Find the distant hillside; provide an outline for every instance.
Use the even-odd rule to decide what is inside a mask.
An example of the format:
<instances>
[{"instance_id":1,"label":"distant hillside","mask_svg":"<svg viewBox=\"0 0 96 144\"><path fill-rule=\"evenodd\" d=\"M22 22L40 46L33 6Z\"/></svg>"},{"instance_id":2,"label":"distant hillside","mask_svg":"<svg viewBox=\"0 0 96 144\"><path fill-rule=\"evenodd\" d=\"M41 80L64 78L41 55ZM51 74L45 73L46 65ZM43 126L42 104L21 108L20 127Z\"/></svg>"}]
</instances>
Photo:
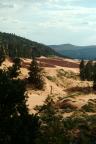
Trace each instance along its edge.
<instances>
[{"instance_id":1,"label":"distant hillside","mask_svg":"<svg viewBox=\"0 0 96 144\"><path fill-rule=\"evenodd\" d=\"M69 44L63 44L59 45L50 45L50 47L57 51L59 53L63 55L77 59L83 59L81 58L86 59L92 59L92 60L96 59L96 46L95 45L91 46L77 46Z\"/></svg>"},{"instance_id":2,"label":"distant hillside","mask_svg":"<svg viewBox=\"0 0 96 144\"><path fill-rule=\"evenodd\" d=\"M54 55L58 56L61 54L59 54L53 50L49 47L45 45L29 40L25 38L19 37L21 36L16 36L15 34L11 34L5 33L0 32L0 52L2 52L6 55L10 56L11 57L21 57L30 58L33 56L31 55L37 56L41 56L41 55L45 56L49 56Z\"/></svg>"}]
</instances>

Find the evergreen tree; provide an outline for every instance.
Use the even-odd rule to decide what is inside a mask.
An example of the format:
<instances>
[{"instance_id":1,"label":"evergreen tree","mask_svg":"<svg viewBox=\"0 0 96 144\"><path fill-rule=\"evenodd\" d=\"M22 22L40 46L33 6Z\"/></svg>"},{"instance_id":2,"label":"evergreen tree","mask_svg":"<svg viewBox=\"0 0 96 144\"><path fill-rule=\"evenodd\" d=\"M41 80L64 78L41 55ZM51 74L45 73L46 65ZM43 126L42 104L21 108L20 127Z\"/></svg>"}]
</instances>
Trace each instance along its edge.
<instances>
[{"instance_id":1,"label":"evergreen tree","mask_svg":"<svg viewBox=\"0 0 96 144\"><path fill-rule=\"evenodd\" d=\"M48 97L45 101L44 105L38 108L38 112L40 116L41 122L40 132L40 136L41 137L37 138L37 143L42 144L64 144L65 142L64 138L65 139L64 133L65 134L64 128L63 119L62 115L57 111L59 110L55 108L55 106L54 102L50 96L48 96Z\"/></svg>"},{"instance_id":2,"label":"evergreen tree","mask_svg":"<svg viewBox=\"0 0 96 144\"><path fill-rule=\"evenodd\" d=\"M84 61L83 59L80 63L80 67L79 65L80 71L80 78L81 80L85 80L85 66Z\"/></svg>"},{"instance_id":3,"label":"evergreen tree","mask_svg":"<svg viewBox=\"0 0 96 144\"><path fill-rule=\"evenodd\" d=\"M28 79L29 83L30 83L35 87L33 88L42 89L43 88L44 82L42 76L42 68L40 68L35 58L33 57L32 61L29 68L29 75Z\"/></svg>"},{"instance_id":4,"label":"evergreen tree","mask_svg":"<svg viewBox=\"0 0 96 144\"><path fill-rule=\"evenodd\" d=\"M0 52L0 67L2 63L5 59L5 55L2 47L1 45Z\"/></svg>"},{"instance_id":5,"label":"evergreen tree","mask_svg":"<svg viewBox=\"0 0 96 144\"><path fill-rule=\"evenodd\" d=\"M85 67L85 79L89 80L87 81L92 81L93 79L93 62L92 61L88 61Z\"/></svg>"},{"instance_id":6,"label":"evergreen tree","mask_svg":"<svg viewBox=\"0 0 96 144\"><path fill-rule=\"evenodd\" d=\"M12 143L17 144L21 143L26 144L31 144L29 143L35 144L35 139L37 138L39 125L39 117L38 117L34 115L30 115L26 104L27 99L27 95L25 94L26 90L26 87L25 82L19 79L14 79L10 78L8 71L2 70L1 68L0 73L0 144L10 144Z\"/></svg>"},{"instance_id":7,"label":"evergreen tree","mask_svg":"<svg viewBox=\"0 0 96 144\"><path fill-rule=\"evenodd\" d=\"M96 90L96 63L94 64L93 75L93 89Z\"/></svg>"},{"instance_id":8,"label":"evergreen tree","mask_svg":"<svg viewBox=\"0 0 96 144\"><path fill-rule=\"evenodd\" d=\"M8 68L8 72L10 76L10 78L17 77L19 75L20 71L21 64L20 63L20 59L19 58L15 58L13 61L13 66Z\"/></svg>"}]
</instances>

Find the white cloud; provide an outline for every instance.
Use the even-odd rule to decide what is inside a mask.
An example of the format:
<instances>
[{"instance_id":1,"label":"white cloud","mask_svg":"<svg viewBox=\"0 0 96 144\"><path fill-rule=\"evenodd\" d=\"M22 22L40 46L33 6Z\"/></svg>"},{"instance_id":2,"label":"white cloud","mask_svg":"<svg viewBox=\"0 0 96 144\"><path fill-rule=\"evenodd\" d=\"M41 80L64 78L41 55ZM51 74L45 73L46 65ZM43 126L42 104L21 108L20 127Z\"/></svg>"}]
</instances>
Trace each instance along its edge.
<instances>
[{"instance_id":1,"label":"white cloud","mask_svg":"<svg viewBox=\"0 0 96 144\"><path fill-rule=\"evenodd\" d=\"M88 42L95 41L95 39L92 41L92 36L90 35L94 34L95 36L96 28L96 1L94 0L94 5L93 5L91 0L40 0L28 0L30 1L24 0L14 0L7 1L9 0L3 0L0 4L0 30L2 30L12 32L20 35L28 36L28 38L38 41L48 43L54 43L58 41L59 44L62 40L63 37L65 43L70 40L70 42L74 43L79 41L80 38L84 44L84 38L85 36L91 39ZM62 36L62 38L58 38L58 34ZM54 33L56 33L55 35L54 37Z\"/></svg>"}]
</instances>

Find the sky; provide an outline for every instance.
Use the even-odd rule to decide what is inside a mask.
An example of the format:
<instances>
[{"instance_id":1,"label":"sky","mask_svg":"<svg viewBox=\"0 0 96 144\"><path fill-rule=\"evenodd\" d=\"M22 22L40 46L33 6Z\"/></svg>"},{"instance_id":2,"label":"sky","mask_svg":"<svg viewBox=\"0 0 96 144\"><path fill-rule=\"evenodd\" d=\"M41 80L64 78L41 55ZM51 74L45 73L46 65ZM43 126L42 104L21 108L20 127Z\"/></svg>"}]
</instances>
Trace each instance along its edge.
<instances>
[{"instance_id":1,"label":"sky","mask_svg":"<svg viewBox=\"0 0 96 144\"><path fill-rule=\"evenodd\" d=\"M96 45L96 0L0 0L0 31L5 32L11 33L15 33L17 35L22 36L31 40L50 45L55 44L60 44L69 43L77 45Z\"/></svg>"}]
</instances>

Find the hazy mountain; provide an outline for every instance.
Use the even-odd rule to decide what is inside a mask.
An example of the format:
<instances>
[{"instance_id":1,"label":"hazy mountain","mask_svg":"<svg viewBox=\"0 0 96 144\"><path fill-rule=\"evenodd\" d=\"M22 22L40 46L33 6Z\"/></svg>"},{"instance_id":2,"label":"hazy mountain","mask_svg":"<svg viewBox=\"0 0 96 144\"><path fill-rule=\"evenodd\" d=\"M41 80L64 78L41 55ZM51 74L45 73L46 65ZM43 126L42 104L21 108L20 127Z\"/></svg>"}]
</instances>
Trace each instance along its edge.
<instances>
[{"instance_id":1,"label":"hazy mountain","mask_svg":"<svg viewBox=\"0 0 96 144\"><path fill-rule=\"evenodd\" d=\"M19 36L17 36L14 34L4 33L0 32L0 52L2 52L6 55L8 55L12 57L25 57L30 58L33 56L31 55L38 56L42 56L40 55L46 56L55 55L59 56L61 54L59 54L49 47L43 44L38 43L27 39Z\"/></svg>"},{"instance_id":2,"label":"hazy mountain","mask_svg":"<svg viewBox=\"0 0 96 144\"><path fill-rule=\"evenodd\" d=\"M96 46L95 45L91 46L77 46L69 44L63 44L59 45L50 45L51 49L52 48L61 54L66 56L78 59L83 59L81 58L86 59L96 59Z\"/></svg>"}]
</instances>

